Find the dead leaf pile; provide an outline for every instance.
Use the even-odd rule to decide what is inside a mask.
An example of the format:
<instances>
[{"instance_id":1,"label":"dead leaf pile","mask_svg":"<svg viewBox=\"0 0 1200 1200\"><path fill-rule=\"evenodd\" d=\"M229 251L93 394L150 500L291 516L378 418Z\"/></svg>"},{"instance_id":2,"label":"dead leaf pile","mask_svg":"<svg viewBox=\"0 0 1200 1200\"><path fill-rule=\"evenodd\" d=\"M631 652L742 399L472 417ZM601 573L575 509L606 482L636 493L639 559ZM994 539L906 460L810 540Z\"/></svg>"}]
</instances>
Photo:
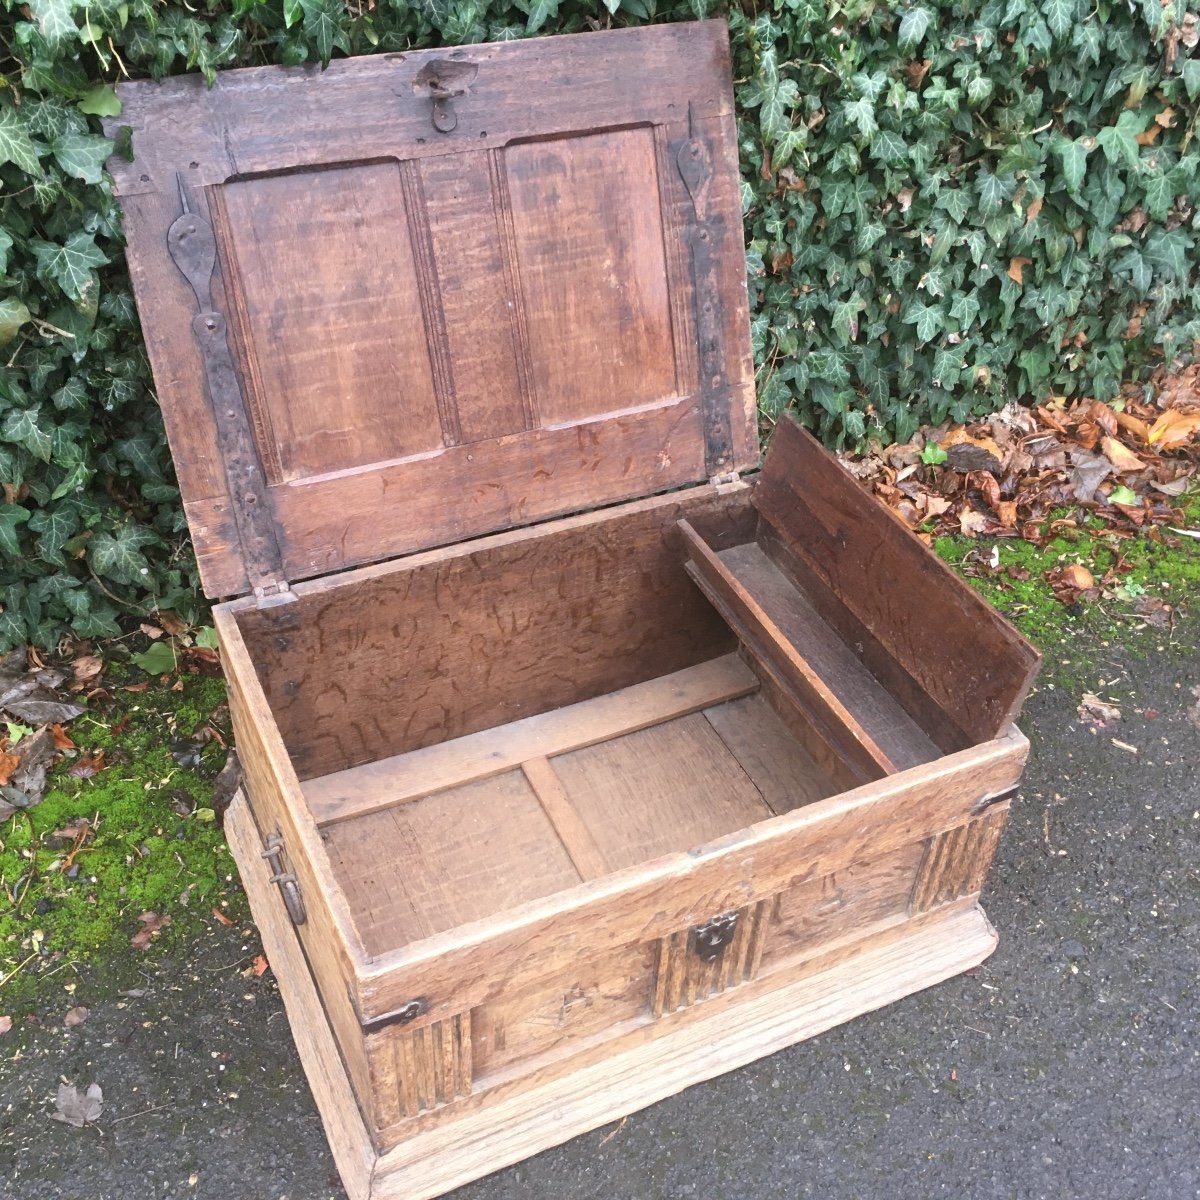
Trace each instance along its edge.
<instances>
[{"instance_id":1,"label":"dead leaf pile","mask_svg":"<svg viewBox=\"0 0 1200 1200\"><path fill-rule=\"evenodd\" d=\"M1084 515L1102 521L1107 533L1120 537L1146 536L1172 544L1183 518L1174 505L1194 484L1200 467L1200 367L1160 378L1148 399L1143 388L1131 386L1115 401L1051 399L1033 408L1011 404L989 419L969 425L922 430L909 443L869 447L865 454L842 460L849 470L912 528L928 539L948 534L1023 539L1040 547L1054 538L1064 526L1077 527ZM1084 567L1068 566L1047 575L1054 592L1065 603L1097 598L1102 585ZM1047 520L1052 512L1074 510L1065 520Z\"/></svg>"},{"instance_id":2,"label":"dead leaf pile","mask_svg":"<svg viewBox=\"0 0 1200 1200\"><path fill-rule=\"evenodd\" d=\"M71 662L72 672L46 667L34 652L20 647L0 657L0 711L7 720L0 728L0 825L18 808L29 808L39 803L45 792L47 772L60 753L75 750L75 745L63 726L85 712L84 706L69 697L69 693L82 691L104 669L100 659L93 655L82 655Z\"/></svg>"}]
</instances>

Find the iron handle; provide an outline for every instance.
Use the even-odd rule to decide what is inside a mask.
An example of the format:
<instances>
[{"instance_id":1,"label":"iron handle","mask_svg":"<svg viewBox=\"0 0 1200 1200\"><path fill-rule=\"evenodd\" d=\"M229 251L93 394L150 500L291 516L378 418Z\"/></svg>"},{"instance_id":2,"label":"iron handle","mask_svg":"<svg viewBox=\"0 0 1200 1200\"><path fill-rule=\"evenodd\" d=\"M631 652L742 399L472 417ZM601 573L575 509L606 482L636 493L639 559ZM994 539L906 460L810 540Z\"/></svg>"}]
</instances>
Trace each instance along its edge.
<instances>
[{"instance_id":1,"label":"iron handle","mask_svg":"<svg viewBox=\"0 0 1200 1200\"><path fill-rule=\"evenodd\" d=\"M276 832L269 835L265 840L261 857L268 861L272 871L269 882L280 887L285 906L292 923L297 927L305 924L307 916L298 881L293 872L284 870L282 859L283 849L283 841L280 833Z\"/></svg>"}]
</instances>

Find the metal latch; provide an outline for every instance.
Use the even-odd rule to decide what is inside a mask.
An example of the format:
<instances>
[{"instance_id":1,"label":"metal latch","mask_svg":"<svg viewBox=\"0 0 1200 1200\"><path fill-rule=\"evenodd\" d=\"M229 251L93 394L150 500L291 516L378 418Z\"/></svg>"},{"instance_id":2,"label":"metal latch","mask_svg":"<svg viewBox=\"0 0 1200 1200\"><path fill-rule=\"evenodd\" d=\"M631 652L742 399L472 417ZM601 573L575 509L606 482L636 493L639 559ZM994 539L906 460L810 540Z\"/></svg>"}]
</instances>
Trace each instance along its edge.
<instances>
[{"instance_id":1,"label":"metal latch","mask_svg":"<svg viewBox=\"0 0 1200 1200\"><path fill-rule=\"evenodd\" d=\"M690 931L690 948L704 962L714 962L720 957L733 938L737 928L739 913L735 911L717 916L705 923L694 927Z\"/></svg>"},{"instance_id":2,"label":"metal latch","mask_svg":"<svg viewBox=\"0 0 1200 1200\"><path fill-rule=\"evenodd\" d=\"M432 100L432 124L439 132L449 133L457 127L457 117L451 101L464 95L478 73L478 67L476 63L451 59L433 59L418 72L413 81L413 91L418 94L428 95Z\"/></svg>"},{"instance_id":3,"label":"metal latch","mask_svg":"<svg viewBox=\"0 0 1200 1200\"><path fill-rule=\"evenodd\" d=\"M275 832L267 836L261 857L269 862L272 872L269 882L278 885L281 890L287 912L293 924L299 926L306 923L306 911L296 876L293 872L284 870L282 861L283 841L281 833Z\"/></svg>"}]
</instances>

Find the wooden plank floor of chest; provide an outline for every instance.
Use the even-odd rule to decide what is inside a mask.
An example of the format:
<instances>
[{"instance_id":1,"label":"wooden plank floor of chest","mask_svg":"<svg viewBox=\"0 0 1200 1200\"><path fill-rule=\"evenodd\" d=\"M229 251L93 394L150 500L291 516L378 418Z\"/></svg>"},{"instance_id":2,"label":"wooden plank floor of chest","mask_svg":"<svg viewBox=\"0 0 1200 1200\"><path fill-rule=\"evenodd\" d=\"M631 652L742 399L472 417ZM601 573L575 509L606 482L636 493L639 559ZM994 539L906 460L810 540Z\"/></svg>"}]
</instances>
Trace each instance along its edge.
<instances>
[{"instance_id":1,"label":"wooden plank floor of chest","mask_svg":"<svg viewBox=\"0 0 1200 1200\"><path fill-rule=\"evenodd\" d=\"M1037 666L1036 652L865 493L791 419L782 420L759 472L728 53L724 24L708 22L337 61L327 71L269 68L120 88L136 157L110 164L125 211L130 267L205 589L215 609L246 787L229 814L229 834L344 1181L354 1197L429 1197L978 963L996 943L978 900L1028 748L1012 722Z\"/></svg>"}]
</instances>

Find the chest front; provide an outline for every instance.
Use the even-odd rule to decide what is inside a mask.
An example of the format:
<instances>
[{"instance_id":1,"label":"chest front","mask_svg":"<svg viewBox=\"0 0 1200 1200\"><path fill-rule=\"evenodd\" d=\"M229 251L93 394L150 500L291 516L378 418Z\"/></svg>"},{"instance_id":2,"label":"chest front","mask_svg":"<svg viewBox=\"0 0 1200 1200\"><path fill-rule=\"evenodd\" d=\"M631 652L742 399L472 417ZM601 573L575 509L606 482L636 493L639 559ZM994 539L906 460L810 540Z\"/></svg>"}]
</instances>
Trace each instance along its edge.
<instances>
[{"instance_id":1,"label":"chest front","mask_svg":"<svg viewBox=\"0 0 1200 1200\"><path fill-rule=\"evenodd\" d=\"M134 286L206 594L227 599L215 611L246 787L227 817L230 838L346 1188L353 1197L429 1197L979 963L996 939L977 902L1027 751L1012 721L1037 666L1036 652L882 509L791 419L781 419L760 472L730 76L724 23L707 22L337 61L327 71L266 68L121 88L135 158L110 164L122 200Z\"/></svg>"}]
</instances>

